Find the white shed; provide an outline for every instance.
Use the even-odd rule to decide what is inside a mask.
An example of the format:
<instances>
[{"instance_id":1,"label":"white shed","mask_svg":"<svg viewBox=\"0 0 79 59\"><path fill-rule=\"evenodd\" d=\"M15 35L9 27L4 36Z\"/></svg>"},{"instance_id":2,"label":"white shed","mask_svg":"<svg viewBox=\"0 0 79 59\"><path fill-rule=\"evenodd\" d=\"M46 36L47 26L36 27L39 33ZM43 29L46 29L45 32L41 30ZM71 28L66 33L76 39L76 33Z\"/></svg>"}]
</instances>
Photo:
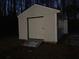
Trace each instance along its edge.
<instances>
[{"instance_id":1,"label":"white shed","mask_svg":"<svg viewBox=\"0 0 79 59\"><path fill-rule=\"evenodd\" d=\"M19 24L19 39L23 39L28 40L28 36L30 38L40 39L44 39L44 41L49 42L57 42L57 13L61 12L60 11L56 9L51 8L36 4L33 5L18 16L19 22L18 20Z\"/></svg>"}]
</instances>

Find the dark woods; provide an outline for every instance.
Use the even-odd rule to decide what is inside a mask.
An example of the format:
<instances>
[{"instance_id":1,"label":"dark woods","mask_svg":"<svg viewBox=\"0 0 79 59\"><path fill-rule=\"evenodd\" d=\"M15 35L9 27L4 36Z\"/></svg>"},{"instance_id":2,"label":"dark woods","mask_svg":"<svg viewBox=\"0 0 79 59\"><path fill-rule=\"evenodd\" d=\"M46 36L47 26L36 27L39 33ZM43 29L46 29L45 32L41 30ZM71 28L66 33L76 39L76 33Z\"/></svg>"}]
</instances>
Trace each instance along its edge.
<instances>
[{"instance_id":1,"label":"dark woods","mask_svg":"<svg viewBox=\"0 0 79 59\"><path fill-rule=\"evenodd\" d=\"M9 5L9 1L8 0L0 0L0 38L6 38L7 37L9 38L9 37L18 37L18 19L16 14L16 7L15 7L16 6L16 3L15 0L11 0ZM11 5L10 5L11 4ZM10 6L10 7L9 6ZM9 7L9 8L8 8Z\"/></svg>"},{"instance_id":2,"label":"dark woods","mask_svg":"<svg viewBox=\"0 0 79 59\"><path fill-rule=\"evenodd\" d=\"M16 12L17 16L18 15L22 12L28 8L32 5L36 3L37 4L43 5L48 7L60 9L61 7L61 0L0 0L0 11L2 14L0 15L5 16L9 16L14 15L12 14Z\"/></svg>"}]
</instances>

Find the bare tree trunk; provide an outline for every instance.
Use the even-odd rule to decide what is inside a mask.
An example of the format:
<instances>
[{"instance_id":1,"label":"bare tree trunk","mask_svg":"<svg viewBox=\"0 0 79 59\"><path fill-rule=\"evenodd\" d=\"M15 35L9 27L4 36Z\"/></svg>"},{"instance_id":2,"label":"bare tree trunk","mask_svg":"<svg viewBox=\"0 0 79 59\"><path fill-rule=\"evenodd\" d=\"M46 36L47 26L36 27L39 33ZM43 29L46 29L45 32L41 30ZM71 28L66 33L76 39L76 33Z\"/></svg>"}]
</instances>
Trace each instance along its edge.
<instances>
[{"instance_id":1,"label":"bare tree trunk","mask_svg":"<svg viewBox=\"0 0 79 59\"><path fill-rule=\"evenodd\" d=\"M3 1L1 0L0 1L0 16L3 16L3 6L2 5Z\"/></svg>"},{"instance_id":2,"label":"bare tree trunk","mask_svg":"<svg viewBox=\"0 0 79 59\"><path fill-rule=\"evenodd\" d=\"M13 4L12 13L13 16L16 16L16 0L13 0Z\"/></svg>"},{"instance_id":3,"label":"bare tree trunk","mask_svg":"<svg viewBox=\"0 0 79 59\"><path fill-rule=\"evenodd\" d=\"M1 8L2 8L1 5L1 0L0 1L0 17L2 13Z\"/></svg>"}]
</instances>

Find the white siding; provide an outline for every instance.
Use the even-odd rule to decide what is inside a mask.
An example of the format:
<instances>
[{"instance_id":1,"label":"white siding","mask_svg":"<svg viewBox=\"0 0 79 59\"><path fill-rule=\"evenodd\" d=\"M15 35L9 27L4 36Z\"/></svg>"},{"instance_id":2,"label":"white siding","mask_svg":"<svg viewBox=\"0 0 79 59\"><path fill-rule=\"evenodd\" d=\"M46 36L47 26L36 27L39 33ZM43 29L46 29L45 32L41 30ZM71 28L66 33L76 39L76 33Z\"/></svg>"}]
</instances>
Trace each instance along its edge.
<instances>
[{"instance_id":1,"label":"white siding","mask_svg":"<svg viewBox=\"0 0 79 59\"><path fill-rule=\"evenodd\" d=\"M51 42L57 42L57 17L56 13L60 11L53 9L55 10L52 9L51 11L50 8L44 7L38 6L40 7L36 6L34 7L33 5L31 8L25 11L20 15L18 16L19 20L19 39L26 39L27 41L27 17L33 17L40 16L44 16L42 19L43 20L39 22L43 24L38 24L37 27L40 26L42 26L40 28L42 29L38 32L43 36L41 37L38 38L37 36L38 40L40 38L42 39L43 37L44 41ZM41 20L41 19L40 17L39 20ZM33 26L36 25L35 23ZM38 28L37 31L39 30ZM41 32L42 30L42 34ZM35 29L34 28L34 30L35 30ZM31 35L30 36L31 38ZM32 35L32 37L33 37L33 36Z\"/></svg>"}]
</instances>

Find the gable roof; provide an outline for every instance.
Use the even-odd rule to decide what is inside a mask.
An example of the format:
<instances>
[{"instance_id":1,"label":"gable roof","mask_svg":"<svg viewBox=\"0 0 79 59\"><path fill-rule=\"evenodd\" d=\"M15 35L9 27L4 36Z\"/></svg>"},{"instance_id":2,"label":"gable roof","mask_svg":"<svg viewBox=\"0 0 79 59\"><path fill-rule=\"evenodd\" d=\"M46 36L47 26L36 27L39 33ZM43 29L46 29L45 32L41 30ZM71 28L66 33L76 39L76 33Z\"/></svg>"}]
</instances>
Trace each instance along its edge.
<instances>
[{"instance_id":1,"label":"gable roof","mask_svg":"<svg viewBox=\"0 0 79 59\"><path fill-rule=\"evenodd\" d=\"M53 8L51 8L44 6L36 4L35 4L33 5L29 8L20 14L18 17L22 15L25 15L26 13L31 15L31 14L35 15L33 14L37 13L40 14L38 13L42 14L46 14L45 15L47 14L58 13L61 11Z\"/></svg>"}]
</instances>

